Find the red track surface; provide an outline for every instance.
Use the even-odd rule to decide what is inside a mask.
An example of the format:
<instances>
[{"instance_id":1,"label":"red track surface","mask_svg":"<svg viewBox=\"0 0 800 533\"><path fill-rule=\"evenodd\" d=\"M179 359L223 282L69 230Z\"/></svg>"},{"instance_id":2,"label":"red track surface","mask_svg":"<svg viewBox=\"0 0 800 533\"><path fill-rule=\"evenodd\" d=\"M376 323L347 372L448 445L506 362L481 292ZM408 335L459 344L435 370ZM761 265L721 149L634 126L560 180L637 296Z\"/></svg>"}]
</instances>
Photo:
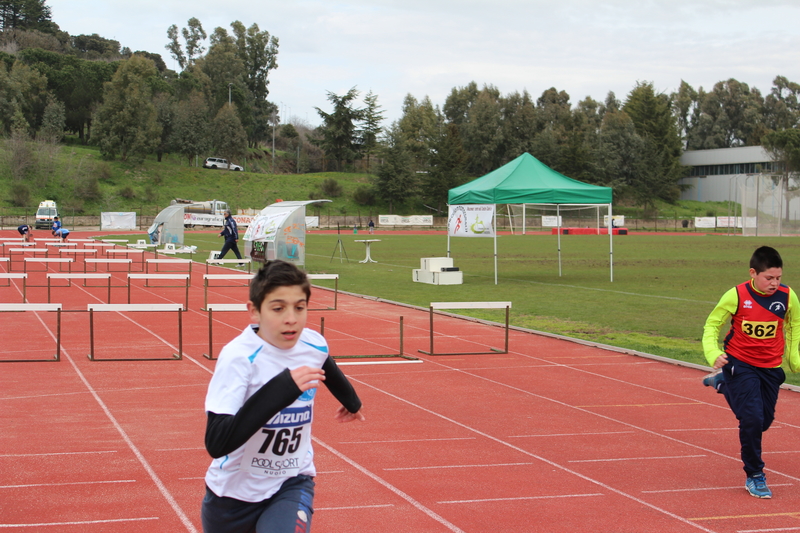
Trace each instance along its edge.
<instances>
[{"instance_id":1,"label":"red track surface","mask_svg":"<svg viewBox=\"0 0 800 533\"><path fill-rule=\"evenodd\" d=\"M776 497L761 501L747 495L738 454L736 422L721 396L700 385L701 371L512 330L509 354L422 357L423 363L399 363L400 359L339 360L364 401L367 423L336 424L332 419L336 404L327 390L319 395L314 430L318 472L313 530L320 532L652 532L737 532L800 531L800 395L782 390L776 423L765 436L767 475ZM61 362L0 364L0 530L73 532L167 532L200 531L199 510L208 458L203 446L205 390L215 364L200 355L208 350L208 316L201 309L204 266L194 265L189 308L183 320L183 361L90 362L87 312L63 313ZM404 316L406 355L429 348L429 315L423 311L340 294L337 311L311 311L310 325L316 328L325 316L325 332L333 354L386 354L398 351L398 315ZM177 325L171 314L105 313L95 317L96 350L104 356L153 357L177 351ZM0 314L0 359L52 356L56 324L53 313ZM503 329L462 319L436 316L437 351L484 351L487 346L503 346ZM105 301L105 288L83 288L80 282L53 291L53 301L75 310ZM214 313L215 352L248 323L244 312ZM183 289L144 288L140 281L132 292L132 302L183 302ZM242 302L246 296L243 286L211 289L210 303ZM20 302L17 281L0 290L0 302ZM312 306L332 305L331 291L314 290ZM46 288L29 287L29 302L46 301ZM113 288L112 303L126 302L126 288Z\"/></svg>"}]
</instances>

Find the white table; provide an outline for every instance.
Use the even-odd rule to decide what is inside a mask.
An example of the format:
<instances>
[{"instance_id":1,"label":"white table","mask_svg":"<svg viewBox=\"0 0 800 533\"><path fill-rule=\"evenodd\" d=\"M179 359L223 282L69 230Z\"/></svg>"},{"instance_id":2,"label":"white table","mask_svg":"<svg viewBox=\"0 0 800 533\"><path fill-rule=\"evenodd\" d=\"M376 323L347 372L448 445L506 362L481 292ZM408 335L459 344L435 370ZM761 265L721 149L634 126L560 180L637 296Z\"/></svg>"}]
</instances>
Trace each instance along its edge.
<instances>
[{"instance_id":1,"label":"white table","mask_svg":"<svg viewBox=\"0 0 800 533\"><path fill-rule=\"evenodd\" d=\"M377 261L373 260L370 253L370 247L371 243L376 242L380 242L380 239L369 239L365 240L356 240L353 242L361 242L365 244L366 250L366 258L358 263L367 263L372 262L377 263Z\"/></svg>"}]
</instances>

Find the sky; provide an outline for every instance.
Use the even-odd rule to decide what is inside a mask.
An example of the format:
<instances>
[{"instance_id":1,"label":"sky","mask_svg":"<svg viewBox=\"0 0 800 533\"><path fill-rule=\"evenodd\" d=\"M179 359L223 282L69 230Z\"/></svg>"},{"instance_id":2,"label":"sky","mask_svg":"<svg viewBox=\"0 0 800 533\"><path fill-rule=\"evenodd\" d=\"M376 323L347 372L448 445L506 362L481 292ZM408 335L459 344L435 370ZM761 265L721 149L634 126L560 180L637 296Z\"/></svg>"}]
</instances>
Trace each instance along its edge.
<instances>
[{"instance_id":1,"label":"sky","mask_svg":"<svg viewBox=\"0 0 800 533\"><path fill-rule=\"evenodd\" d=\"M768 94L778 74L800 84L800 2L776 0L506 0L247 0L125 0L46 0L55 23L72 35L97 33L135 51L140 50L161 54L169 68L179 69L165 48L167 27L174 24L183 29L191 16L199 19L208 34L237 20L248 27L254 24L279 39L278 68L270 73L269 99L280 107L282 122L321 123L315 108L331 111L327 92L342 95L355 86L363 98L371 90L382 107L386 126L402 116L402 102L408 93L420 100L427 96L435 106L443 106L451 90L475 82L480 86L493 85L504 95L527 90L534 100L551 87L568 92L572 106L588 96L603 102L610 90L622 101L638 81L653 83L658 92L672 93L684 80L695 88L711 89L715 83L732 78Z\"/></svg>"}]
</instances>

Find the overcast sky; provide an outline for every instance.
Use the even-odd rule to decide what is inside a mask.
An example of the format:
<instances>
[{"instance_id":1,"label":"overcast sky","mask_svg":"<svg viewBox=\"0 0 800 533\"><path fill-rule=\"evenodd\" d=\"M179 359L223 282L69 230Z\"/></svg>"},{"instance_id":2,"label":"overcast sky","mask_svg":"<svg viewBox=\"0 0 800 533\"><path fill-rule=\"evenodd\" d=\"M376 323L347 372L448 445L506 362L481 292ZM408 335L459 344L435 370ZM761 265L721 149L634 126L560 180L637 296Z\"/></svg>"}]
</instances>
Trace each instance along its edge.
<instances>
[{"instance_id":1,"label":"overcast sky","mask_svg":"<svg viewBox=\"0 0 800 533\"><path fill-rule=\"evenodd\" d=\"M442 106L451 89L472 82L495 85L503 95L527 90L535 100L550 86L569 93L573 105L588 96L602 102L610 90L622 101L638 80L654 82L657 91L670 93L683 81L708 90L718 81L734 78L767 94L778 74L800 83L800 2L775 0L563 0L559 2L535 0L288 0L224 0L47 0L54 22L71 35L95 33L119 41L122 46L161 54L170 69L178 66L165 49L167 28L174 23L182 29L190 17L198 18L209 35L218 25L230 30L230 22L238 20L248 27L254 23L279 38L278 69L270 74L270 99L281 107L284 122L291 116L314 125L320 123L314 107L330 110L326 91L341 95L355 85L363 96L372 89L389 122L401 117L403 99L408 93L419 99L429 96L434 105Z\"/></svg>"}]
</instances>

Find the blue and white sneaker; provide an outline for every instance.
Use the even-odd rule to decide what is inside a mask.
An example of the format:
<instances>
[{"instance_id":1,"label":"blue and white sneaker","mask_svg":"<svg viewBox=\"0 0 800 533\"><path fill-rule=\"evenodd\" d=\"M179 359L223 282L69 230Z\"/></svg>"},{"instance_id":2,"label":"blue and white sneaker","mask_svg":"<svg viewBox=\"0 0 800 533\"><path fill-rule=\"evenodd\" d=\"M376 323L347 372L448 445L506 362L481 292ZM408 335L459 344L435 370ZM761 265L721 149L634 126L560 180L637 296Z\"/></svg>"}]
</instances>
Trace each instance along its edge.
<instances>
[{"instance_id":1,"label":"blue and white sneaker","mask_svg":"<svg viewBox=\"0 0 800 533\"><path fill-rule=\"evenodd\" d=\"M720 369L719 371L715 371L703 378L703 385L712 387L719 392L719 385L724 381L724 377L722 372Z\"/></svg>"},{"instance_id":2,"label":"blue and white sneaker","mask_svg":"<svg viewBox=\"0 0 800 533\"><path fill-rule=\"evenodd\" d=\"M758 473L747 477L746 484L745 486L748 492L753 496L757 498L767 499L772 498L772 491L768 488L765 475L762 473Z\"/></svg>"}]
</instances>

